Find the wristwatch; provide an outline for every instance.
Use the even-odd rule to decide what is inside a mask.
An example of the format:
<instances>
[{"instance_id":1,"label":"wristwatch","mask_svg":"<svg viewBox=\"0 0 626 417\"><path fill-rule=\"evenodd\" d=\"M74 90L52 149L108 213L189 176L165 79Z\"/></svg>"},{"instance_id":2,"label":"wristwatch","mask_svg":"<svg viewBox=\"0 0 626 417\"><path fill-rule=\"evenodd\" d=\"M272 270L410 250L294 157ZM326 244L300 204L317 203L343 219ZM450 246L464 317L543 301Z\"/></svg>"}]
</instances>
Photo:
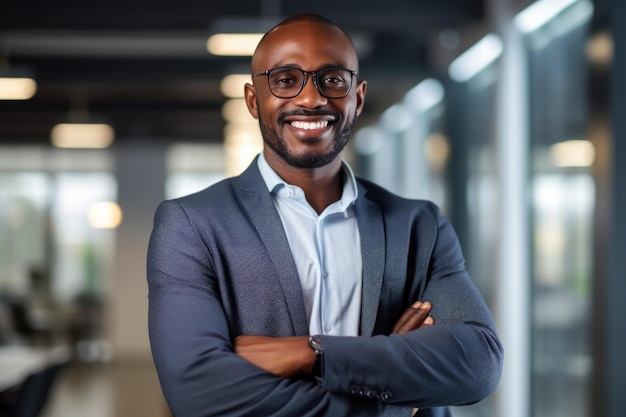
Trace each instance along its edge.
<instances>
[{"instance_id":1,"label":"wristwatch","mask_svg":"<svg viewBox=\"0 0 626 417\"><path fill-rule=\"evenodd\" d=\"M322 377L323 361L323 355L324 351L323 346L320 339L317 335L312 335L314 336L309 336L308 342L310 347L314 350L316 355L314 364L312 368L311 375L320 381Z\"/></svg>"}]
</instances>

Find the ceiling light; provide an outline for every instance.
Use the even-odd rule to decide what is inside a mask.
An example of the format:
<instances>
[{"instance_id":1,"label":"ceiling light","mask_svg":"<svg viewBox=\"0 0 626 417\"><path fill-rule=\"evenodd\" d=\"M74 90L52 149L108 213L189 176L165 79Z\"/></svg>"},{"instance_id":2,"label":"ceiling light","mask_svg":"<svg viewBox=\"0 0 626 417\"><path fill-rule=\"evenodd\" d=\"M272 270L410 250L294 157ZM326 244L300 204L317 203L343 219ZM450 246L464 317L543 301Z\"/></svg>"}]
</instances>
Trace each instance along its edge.
<instances>
[{"instance_id":1,"label":"ceiling light","mask_svg":"<svg viewBox=\"0 0 626 417\"><path fill-rule=\"evenodd\" d=\"M207 41L206 45L209 52L214 55L225 56L252 56L256 48L264 33L278 23L278 19L270 18L264 18L256 16L240 17L235 18L231 17L218 18L211 24L210 33L212 34Z\"/></svg>"},{"instance_id":2,"label":"ceiling light","mask_svg":"<svg viewBox=\"0 0 626 417\"><path fill-rule=\"evenodd\" d=\"M449 75L454 81L461 82L467 82L495 61L502 53L503 47L502 42L498 36L494 34L488 34L471 47L452 62L449 67Z\"/></svg>"},{"instance_id":3,"label":"ceiling light","mask_svg":"<svg viewBox=\"0 0 626 417\"><path fill-rule=\"evenodd\" d=\"M529 6L518 14L514 20L515 26L523 33L529 33L534 31L541 27L554 18L571 5L577 2L579 0L539 0Z\"/></svg>"},{"instance_id":4,"label":"ceiling light","mask_svg":"<svg viewBox=\"0 0 626 417\"><path fill-rule=\"evenodd\" d=\"M420 112L426 111L436 106L442 102L444 97L444 90L443 86L439 81L432 78L427 78L407 92L403 100L408 106Z\"/></svg>"},{"instance_id":5,"label":"ceiling light","mask_svg":"<svg viewBox=\"0 0 626 417\"><path fill-rule=\"evenodd\" d=\"M230 74L223 78L220 84L220 89L223 95L229 98L239 98L244 97L244 85L251 82L251 76L248 74Z\"/></svg>"},{"instance_id":6,"label":"ceiling light","mask_svg":"<svg viewBox=\"0 0 626 417\"><path fill-rule=\"evenodd\" d=\"M37 89L37 85L34 79L30 78L8 77L0 77L0 100L26 100L33 97Z\"/></svg>"},{"instance_id":7,"label":"ceiling light","mask_svg":"<svg viewBox=\"0 0 626 417\"><path fill-rule=\"evenodd\" d=\"M82 148L101 149L106 148L111 145L114 139L114 130L110 125L102 123L60 123L53 127L51 134L51 139L53 146L61 148Z\"/></svg>"},{"instance_id":8,"label":"ceiling light","mask_svg":"<svg viewBox=\"0 0 626 417\"><path fill-rule=\"evenodd\" d=\"M211 36L207 41L207 49L212 55L227 56L252 56L256 47L263 35L262 33L219 33Z\"/></svg>"}]
</instances>

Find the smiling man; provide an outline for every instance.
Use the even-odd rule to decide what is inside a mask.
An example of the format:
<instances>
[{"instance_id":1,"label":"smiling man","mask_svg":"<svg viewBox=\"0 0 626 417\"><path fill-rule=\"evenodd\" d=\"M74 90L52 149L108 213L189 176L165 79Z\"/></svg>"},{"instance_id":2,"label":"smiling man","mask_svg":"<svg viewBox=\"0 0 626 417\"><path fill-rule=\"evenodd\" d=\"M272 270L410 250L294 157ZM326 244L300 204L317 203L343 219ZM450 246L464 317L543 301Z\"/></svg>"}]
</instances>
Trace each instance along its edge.
<instances>
[{"instance_id":1,"label":"smiling man","mask_svg":"<svg viewBox=\"0 0 626 417\"><path fill-rule=\"evenodd\" d=\"M166 399L177 417L204 416L330 416L450 416L447 406L474 403L494 391L501 373L502 351L490 313L466 271L455 232L433 203L402 199L369 182L356 178L341 156L365 101L366 82L359 79L358 57L349 35L326 19L313 15L298 15L283 22L264 35L252 59L252 83L245 86L246 101L251 114L259 120L265 148L245 172L188 197L163 202L157 210L148 253L149 327L154 359Z\"/></svg>"}]
</instances>

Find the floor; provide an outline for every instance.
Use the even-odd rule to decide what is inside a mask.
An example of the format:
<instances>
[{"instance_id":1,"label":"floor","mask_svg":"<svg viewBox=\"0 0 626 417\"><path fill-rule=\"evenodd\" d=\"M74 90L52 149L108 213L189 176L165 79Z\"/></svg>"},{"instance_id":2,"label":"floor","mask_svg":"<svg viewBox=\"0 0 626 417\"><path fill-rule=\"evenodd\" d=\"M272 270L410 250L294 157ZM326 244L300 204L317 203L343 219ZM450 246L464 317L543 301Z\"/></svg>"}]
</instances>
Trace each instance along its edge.
<instances>
[{"instance_id":1,"label":"floor","mask_svg":"<svg viewBox=\"0 0 626 417\"><path fill-rule=\"evenodd\" d=\"M90 364L78 363L69 365L58 376L43 413L42 417L171 417L168 409L162 396L155 371L151 363L138 363L110 364Z\"/></svg>"}]
</instances>

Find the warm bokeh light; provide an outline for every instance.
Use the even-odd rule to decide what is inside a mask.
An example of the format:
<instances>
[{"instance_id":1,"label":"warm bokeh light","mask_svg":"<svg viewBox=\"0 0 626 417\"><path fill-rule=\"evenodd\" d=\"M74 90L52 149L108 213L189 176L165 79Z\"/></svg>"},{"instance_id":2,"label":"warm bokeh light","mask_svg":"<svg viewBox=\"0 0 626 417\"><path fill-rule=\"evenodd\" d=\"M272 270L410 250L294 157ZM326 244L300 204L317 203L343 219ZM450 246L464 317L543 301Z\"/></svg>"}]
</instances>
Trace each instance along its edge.
<instances>
[{"instance_id":1,"label":"warm bokeh light","mask_svg":"<svg viewBox=\"0 0 626 417\"><path fill-rule=\"evenodd\" d=\"M51 141L54 146L60 148L82 148L101 149L109 147L112 143L114 139L114 130L110 125L98 123L62 123L54 126L51 132Z\"/></svg>"},{"instance_id":2,"label":"warm bokeh light","mask_svg":"<svg viewBox=\"0 0 626 417\"><path fill-rule=\"evenodd\" d=\"M255 156L262 151L263 142L258 123L254 121L247 123L231 123L226 125L224 146L226 157L226 175L236 175L242 172L250 163Z\"/></svg>"},{"instance_id":3,"label":"warm bokeh light","mask_svg":"<svg viewBox=\"0 0 626 417\"><path fill-rule=\"evenodd\" d=\"M614 54L614 44L612 35L606 31L604 31L591 36L587 42L585 50L588 59L592 64L602 66L608 67L613 60Z\"/></svg>"},{"instance_id":4,"label":"warm bokeh light","mask_svg":"<svg viewBox=\"0 0 626 417\"><path fill-rule=\"evenodd\" d=\"M584 140L569 140L552 145L550 152L551 159L555 166L560 167L588 167L592 165L595 159L595 147L590 141Z\"/></svg>"},{"instance_id":5,"label":"warm bokeh light","mask_svg":"<svg viewBox=\"0 0 626 417\"><path fill-rule=\"evenodd\" d=\"M98 202L90 205L88 212L88 220L90 225L95 228L102 229L110 229L117 228L121 223L123 217L121 208L114 202Z\"/></svg>"},{"instance_id":6,"label":"warm bokeh light","mask_svg":"<svg viewBox=\"0 0 626 417\"><path fill-rule=\"evenodd\" d=\"M225 121L232 123L244 123L251 122L255 120L250 114L244 99L230 99L225 102L222 108L222 116Z\"/></svg>"},{"instance_id":7,"label":"warm bokeh light","mask_svg":"<svg viewBox=\"0 0 626 417\"><path fill-rule=\"evenodd\" d=\"M426 140L424 145L426 158L433 169L440 171L444 169L448 161L450 153L450 145L446 136L441 133L432 133Z\"/></svg>"},{"instance_id":8,"label":"warm bokeh light","mask_svg":"<svg viewBox=\"0 0 626 417\"><path fill-rule=\"evenodd\" d=\"M0 100L26 100L32 98L35 94L37 89L37 85L34 79L30 78L4 77L0 77Z\"/></svg>"},{"instance_id":9,"label":"warm bokeh light","mask_svg":"<svg viewBox=\"0 0 626 417\"><path fill-rule=\"evenodd\" d=\"M252 56L257 45L263 35L259 33L253 33L251 34L216 34L211 36L207 41L207 49L212 55L227 56Z\"/></svg>"},{"instance_id":10,"label":"warm bokeh light","mask_svg":"<svg viewBox=\"0 0 626 417\"><path fill-rule=\"evenodd\" d=\"M244 85L247 83L251 83L251 78L249 74L230 74L223 78L220 84L220 89L223 95L229 98L239 98L244 97Z\"/></svg>"}]
</instances>

